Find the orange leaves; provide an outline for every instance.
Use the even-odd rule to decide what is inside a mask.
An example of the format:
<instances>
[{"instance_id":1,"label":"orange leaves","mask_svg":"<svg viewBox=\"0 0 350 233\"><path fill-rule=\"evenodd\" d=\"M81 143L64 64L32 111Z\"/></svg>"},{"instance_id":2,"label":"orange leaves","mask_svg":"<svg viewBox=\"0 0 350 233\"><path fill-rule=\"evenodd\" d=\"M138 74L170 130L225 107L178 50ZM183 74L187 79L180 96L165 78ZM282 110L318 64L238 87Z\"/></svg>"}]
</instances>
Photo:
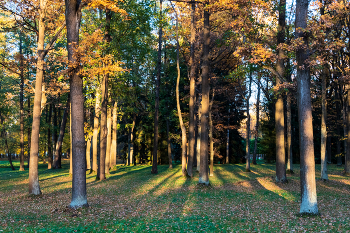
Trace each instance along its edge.
<instances>
[{"instance_id":1,"label":"orange leaves","mask_svg":"<svg viewBox=\"0 0 350 233\"><path fill-rule=\"evenodd\" d=\"M119 13L123 15L127 15L127 12L123 9L119 8L117 5L118 2L117 1L109 0L92 0L88 2L88 6L92 8L96 8L109 9L114 12L117 13Z\"/></svg>"}]
</instances>

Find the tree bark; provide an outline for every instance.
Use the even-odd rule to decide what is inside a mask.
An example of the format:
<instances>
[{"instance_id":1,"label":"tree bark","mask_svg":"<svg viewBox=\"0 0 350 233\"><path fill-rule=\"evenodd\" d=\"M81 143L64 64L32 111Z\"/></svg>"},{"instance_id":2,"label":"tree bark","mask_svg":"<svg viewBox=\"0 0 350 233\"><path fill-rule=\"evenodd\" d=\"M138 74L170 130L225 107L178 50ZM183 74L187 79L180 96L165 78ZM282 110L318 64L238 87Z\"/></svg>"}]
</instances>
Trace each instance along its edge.
<instances>
[{"instance_id":1,"label":"tree bark","mask_svg":"<svg viewBox=\"0 0 350 233\"><path fill-rule=\"evenodd\" d=\"M196 70L195 61L195 38L196 34L195 29L195 10L196 6L194 2L192 3L191 4L191 34L190 41L191 45L190 50L190 89L189 112L189 146L188 150L189 150L188 156L187 173L189 177L193 177L193 163L195 152L195 125L196 123L194 119L195 97L195 68Z\"/></svg>"},{"instance_id":2,"label":"tree bark","mask_svg":"<svg viewBox=\"0 0 350 233\"><path fill-rule=\"evenodd\" d=\"M318 214L317 197L316 188L315 169L313 135L312 116L312 112L310 90L310 70L307 63L309 57L308 44L308 39L306 33L303 32L307 25L308 9L308 0L296 0L296 14L295 18L296 38L301 38L304 42L304 46L300 47L296 50L297 72L297 84L298 106L299 135L300 149L300 173L301 195L300 213Z\"/></svg>"},{"instance_id":3,"label":"tree bark","mask_svg":"<svg viewBox=\"0 0 350 233\"><path fill-rule=\"evenodd\" d=\"M203 55L202 62L203 60L202 69L202 104L201 109L202 113L201 120L201 136L200 157L200 161L199 184L209 185L208 166L208 129L209 123L208 125L209 113L209 94L210 90L209 81L209 51L210 37L209 10L207 9L208 5L208 2L205 3L204 12L203 49Z\"/></svg>"},{"instance_id":4,"label":"tree bark","mask_svg":"<svg viewBox=\"0 0 350 233\"><path fill-rule=\"evenodd\" d=\"M160 87L161 69L161 60L162 40L162 23L160 23L159 31L158 50L157 72L156 85L155 105L154 122L154 133L153 154L153 158L152 169L151 173L154 174L158 174L157 165L158 160L157 162L158 156L157 158L158 146L158 130L159 124L158 126L159 116L159 91ZM160 0L160 20L162 20L162 0Z\"/></svg>"},{"instance_id":5,"label":"tree bark","mask_svg":"<svg viewBox=\"0 0 350 233\"><path fill-rule=\"evenodd\" d=\"M292 133L291 114L291 93L287 93L287 159L288 157L287 164L287 169L288 173L292 174L294 173L293 168L293 158L291 142L292 142L291 137L292 139Z\"/></svg>"},{"instance_id":6,"label":"tree bark","mask_svg":"<svg viewBox=\"0 0 350 233\"><path fill-rule=\"evenodd\" d=\"M226 146L226 164L229 164L229 147L230 149L229 145L230 139L229 141L230 135L229 125L230 121L230 117L228 117L227 126L228 127L227 130ZM230 114L230 107L228 110L229 116Z\"/></svg>"},{"instance_id":7,"label":"tree bark","mask_svg":"<svg viewBox=\"0 0 350 233\"><path fill-rule=\"evenodd\" d=\"M98 159L98 141L99 123L100 105L100 94L98 88L96 91L95 110L94 120L93 137L93 152L92 167L92 171L97 172L98 164L97 157Z\"/></svg>"},{"instance_id":8,"label":"tree bark","mask_svg":"<svg viewBox=\"0 0 350 233\"><path fill-rule=\"evenodd\" d=\"M246 172L251 172L250 167L250 131L250 114L249 107L250 105L249 100L251 96L251 89L252 77L252 73L250 70L249 77L249 85L247 101L247 116L246 141Z\"/></svg>"},{"instance_id":9,"label":"tree bark","mask_svg":"<svg viewBox=\"0 0 350 233\"><path fill-rule=\"evenodd\" d=\"M82 78L79 74L80 65L76 65L69 71L70 83L71 114L72 119L72 123L71 127L72 131L72 155L73 168L72 191L72 199L69 207L74 209L88 206L86 191L86 164L85 149L84 126L84 107L83 84ZM79 44L79 32L81 16L81 2L77 0L65 0L66 12L67 38L68 61L72 65L79 62L74 55L74 48Z\"/></svg>"},{"instance_id":10,"label":"tree bark","mask_svg":"<svg viewBox=\"0 0 350 233\"><path fill-rule=\"evenodd\" d=\"M347 116L347 120L346 118L347 124L347 132L346 141L347 145L346 148L345 167L344 169L345 175L349 175L350 173L350 115L348 112ZM348 83L347 85L347 104L349 110L350 108L350 86Z\"/></svg>"},{"instance_id":11,"label":"tree bark","mask_svg":"<svg viewBox=\"0 0 350 233\"><path fill-rule=\"evenodd\" d=\"M105 174L106 153L107 145L107 114L108 94L108 77L107 75L103 75L102 86L101 85L102 92L101 97L102 95L101 113L100 134L100 154L98 172L98 179L102 180L106 179Z\"/></svg>"},{"instance_id":12,"label":"tree bark","mask_svg":"<svg viewBox=\"0 0 350 233\"><path fill-rule=\"evenodd\" d=\"M214 158L213 139L213 129L212 112L212 107L214 99L215 91L214 93L214 89L213 91L212 98L210 102L209 111L209 133L210 143L209 141L210 149L210 176L212 176L214 175L213 166L214 162ZM227 162L228 164L228 161Z\"/></svg>"},{"instance_id":13,"label":"tree bark","mask_svg":"<svg viewBox=\"0 0 350 233\"><path fill-rule=\"evenodd\" d=\"M36 76L35 91L33 113L32 131L31 142L30 158L29 173L29 194L40 195L41 193L39 182L38 171L38 164L39 142L40 124L41 110L42 88L42 84L44 72L44 58L43 56L44 50L45 22L44 22L46 6L47 0L40 0L39 13L38 39L37 52L38 50L37 67Z\"/></svg>"},{"instance_id":14,"label":"tree bark","mask_svg":"<svg viewBox=\"0 0 350 233\"><path fill-rule=\"evenodd\" d=\"M134 132L136 121L136 114L134 114L133 120L132 127L129 131L129 152L128 161L128 165L134 165Z\"/></svg>"},{"instance_id":15,"label":"tree bark","mask_svg":"<svg viewBox=\"0 0 350 233\"><path fill-rule=\"evenodd\" d=\"M169 126L169 117L168 117L166 122L167 124L167 148L168 156L169 164L169 168L171 169L173 168L172 163L171 147L171 142Z\"/></svg>"},{"instance_id":16,"label":"tree bark","mask_svg":"<svg viewBox=\"0 0 350 233\"><path fill-rule=\"evenodd\" d=\"M112 126L112 139L111 150L110 159L111 167L113 167L116 165L116 161L117 145L117 102L114 102L113 109Z\"/></svg>"},{"instance_id":17,"label":"tree bark","mask_svg":"<svg viewBox=\"0 0 350 233\"><path fill-rule=\"evenodd\" d=\"M28 127L27 131L28 143L27 159L28 161L27 160L28 165L27 165L29 170L30 158L31 142L31 127ZM28 96L27 105L28 103L28 109L27 111L29 117L31 114L30 107L31 109L31 103L30 96Z\"/></svg>"},{"instance_id":18,"label":"tree bark","mask_svg":"<svg viewBox=\"0 0 350 233\"><path fill-rule=\"evenodd\" d=\"M197 172L200 172L200 157L201 137L201 125L202 107L202 97L203 96L199 95L198 102L198 114L197 131L196 149L196 156L197 168Z\"/></svg>"},{"instance_id":19,"label":"tree bark","mask_svg":"<svg viewBox=\"0 0 350 233\"><path fill-rule=\"evenodd\" d=\"M111 134L112 130L111 127L112 123L111 108L108 108L107 113L107 145L106 154L105 169L105 173L108 174L109 174L110 164L110 160L111 142Z\"/></svg>"},{"instance_id":20,"label":"tree bark","mask_svg":"<svg viewBox=\"0 0 350 233\"><path fill-rule=\"evenodd\" d=\"M24 98L24 64L23 60L22 43L22 33L20 33L20 80L21 78L20 87L20 169L18 170L22 171L26 170L24 168L24 110L23 106Z\"/></svg>"},{"instance_id":21,"label":"tree bark","mask_svg":"<svg viewBox=\"0 0 350 233\"><path fill-rule=\"evenodd\" d=\"M48 158L48 169L52 169L53 159L51 136L51 119L53 107L53 103L51 103L49 108L47 108L47 117L46 122L48 126L47 129L47 144Z\"/></svg>"},{"instance_id":22,"label":"tree bark","mask_svg":"<svg viewBox=\"0 0 350 233\"><path fill-rule=\"evenodd\" d=\"M12 170L15 170L14 166L13 166L11 154L9 150L9 148L7 138L7 132L4 132L5 142L7 152L8 156L8 160L10 164Z\"/></svg>"},{"instance_id":23,"label":"tree bark","mask_svg":"<svg viewBox=\"0 0 350 233\"><path fill-rule=\"evenodd\" d=\"M323 71L322 76L322 104L321 127L321 180L325 180L324 181L328 180L327 168L326 153L327 133L326 121L327 117L327 111L326 92L326 76Z\"/></svg>"},{"instance_id":24,"label":"tree bark","mask_svg":"<svg viewBox=\"0 0 350 233\"><path fill-rule=\"evenodd\" d=\"M259 127L260 119L259 121L260 107L260 78L258 81L258 91L257 95L256 110L256 125L255 130L256 130L255 134L254 145L253 159L252 163L255 165L257 164L256 160L257 154L257 144L259 132Z\"/></svg>"},{"instance_id":25,"label":"tree bark","mask_svg":"<svg viewBox=\"0 0 350 233\"><path fill-rule=\"evenodd\" d=\"M54 157L54 162L53 166L56 170L57 169L61 168L62 145L65 131L67 120L70 108L70 95L68 95L66 106L64 111L60 128L60 130L56 146Z\"/></svg>"},{"instance_id":26,"label":"tree bark","mask_svg":"<svg viewBox=\"0 0 350 233\"><path fill-rule=\"evenodd\" d=\"M283 183L287 182L286 173L285 153L284 124L284 112L283 99L281 94L279 90L279 85L281 85L283 81L279 78L285 76L285 72L284 59L285 55L282 47L278 48L278 54L276 70L279 75L280 76L276 76L277 95L277 99L275 105L275 118L276 140L276 183ZM277 42L280 46L284 43L285 39L285 30L286 4L286 0L280 0L279 7L279 22L278 29Z\"/></svg>"}]
</instances>

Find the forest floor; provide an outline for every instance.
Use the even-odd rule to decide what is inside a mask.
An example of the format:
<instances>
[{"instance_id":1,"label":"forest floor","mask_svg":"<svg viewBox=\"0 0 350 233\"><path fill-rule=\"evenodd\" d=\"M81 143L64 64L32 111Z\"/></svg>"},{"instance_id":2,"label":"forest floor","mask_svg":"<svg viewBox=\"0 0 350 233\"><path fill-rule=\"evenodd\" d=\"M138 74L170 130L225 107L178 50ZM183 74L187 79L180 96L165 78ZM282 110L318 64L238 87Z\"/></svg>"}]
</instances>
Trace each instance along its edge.
<instances>
[{"instance_id":1,"label":"forest floor","mask_svg":"<svg viewBox=\"0 0 350 233\"><path fill-rule=\"evenodd\" d=\"M95 181L95 174L87 174L87 188L89 208L73 210L67 208L71 199L71 180L68 161L63 164L63 170L46 170L47 164L39 164L39 177L42 195L38 196L28 196L28 170L22 172L18 171L19 161L13 162L17 171L12 171L7 161L3 160L0 163L0 232L131 232L143 232L147 231L160 232L278 232L345 232L350 230L350 178L342 175L343 167L329 166L329 182L317 181L318 205L321 215L313 217L298 217L300 201L299 165L295 165L295 175L288 175L288 184L274 184L275 165L271 164L252 165L252 172L246 173L244 164L214 166L214 176L210 178L210 187L197 186L198 172L192 180L181 176L181 165L177 165L171 170L166 165L158 166L159 172L156 176L151 174L151 167L144 165L128 167L119 165L112 169L105 181ZM320 166L316 165L316 177L320 177Z\"/></svg>"}]
</instances>

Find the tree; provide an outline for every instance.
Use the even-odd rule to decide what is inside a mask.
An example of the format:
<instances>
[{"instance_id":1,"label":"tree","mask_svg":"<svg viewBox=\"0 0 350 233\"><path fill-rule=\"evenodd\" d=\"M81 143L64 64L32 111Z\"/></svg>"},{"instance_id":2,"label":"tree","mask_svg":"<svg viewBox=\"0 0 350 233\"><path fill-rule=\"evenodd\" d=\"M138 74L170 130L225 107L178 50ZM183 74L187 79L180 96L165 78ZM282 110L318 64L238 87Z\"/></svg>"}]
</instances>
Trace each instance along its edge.
<instances>
[{"instance_id":1,"label":"tree","mask_svg":"<svg viewBox=\"0 0 350 233\"><path fill-rule=\"evenodd\" d=\"M308 40L307 33L305 30L307 26L308 6L308 0L297 0L296 3L295 28L296 38L304 43L296 49L297 73L297 83L298 105L299 136L300 144L300 168L301 196L300 213L302 214L306 213L311 214L318 214L317 197L316 188L315 173L314 150L313 135L312 116L312 112L310 90L310 70L307 63L309 57L308 48Z\"/></svg>"}]
</instances>

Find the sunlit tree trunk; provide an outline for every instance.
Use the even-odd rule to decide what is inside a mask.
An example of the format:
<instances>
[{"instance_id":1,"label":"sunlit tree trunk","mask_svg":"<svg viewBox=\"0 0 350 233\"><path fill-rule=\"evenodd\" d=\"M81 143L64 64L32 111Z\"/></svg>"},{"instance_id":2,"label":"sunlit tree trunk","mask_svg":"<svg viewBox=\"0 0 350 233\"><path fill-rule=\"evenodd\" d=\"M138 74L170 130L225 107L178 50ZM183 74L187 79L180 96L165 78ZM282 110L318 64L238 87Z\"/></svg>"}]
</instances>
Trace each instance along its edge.
<instances>
[{"instance_id":1,"label":"sunlit tree trunk","mask_svg":"<svg viewBox=\"0 0 350 233\"><path fill-rule=\"evenodd\" d=\"M113 167L116 165L116 161L117 145L117 102L114 102L113 108L112 125L112 139L111 148L110 159L111 167Z\"/></svg>"},{"instance_id":2,"label":"sunlit tree trunk","mask_svg":"<svg viewBox=\"0 0 350 233\"><path fill-rule=\"evenodd\" d=\"M78 67L74 67L69 73L70 81L70 89L71 109L72 123L71 127L72 131L72 155L73 168L72 191L72 199L69 208L78 208L88 206L86 190L86 164L85 149L84 126L84 107L83 84L82 78L78 73L80 68L78 64ZM79 32L81 16L81 2L77 0L65 0L66 9L65 13L66 17L67 33L67 39L68 61L72 64L77 63L76 58L74 55L74 47L79 45Z\"/></svg>"},{"instance_id":3,"label":"sunlit tree trunk","mask_svg":"<svg viewBox=\"0 0 350 233\"><path fill-rule=\"evenodd\" d=\"M210 176L213 176L214 172L213 170L214 158L213 140L213 129L212 112L212 107L214 99L214 95L215 93L213 89L212 100L210 101L209 112L209 135L210 143L209 141L210 149ZM227 162L228 164L228 161Z\"/></svg>"},{"instance_id":4,"label":"sunlit tree trunk","mask_svg":"<svg viewBox=\"0 0 350 233\"><path fill-rule=\"evenodd\" d=\"M201 184L209 185L208 166L208 131L209 121L208 123L209 115L209 94L210 90L209 81L209 54L210 34L209 15L209 11L207 8L208 2L205 3L204 18L203 43L203 47L202 70L202 102L201 109L202 113L201 120L201 135L200 158L200 162L199 183Z\"/></svg>"},{"instance_id":5,"label":"sunlit tree trunk","mask_svg":"<svg viewBox=\"0 0 350 233\"><path fill-rule=\"evenodd\" d=\"M190 41L191 45L190 50L190 89L189 112L189 140L188 157L187 172L189 177L193 177L193 163L195 152L195 125L196 123L194 119L195 105L195 68L196 70L195 61L195 32L195 10L196 6L194 1L192 4L191 2L191 34Z\"/></svg>"},{"instance_id":6,"label":"sunlit tree trunk","mask_svg":"<svg viewBox=\"0 0 350 233\"><path fill-rule=\"evenodd\" d=\"M201 127L202 105L202 100L201 95L199 95L198 102L198 115L197 130L196 147L196 156L197 168L197 172L201 171L200 170L200 156L201 138Z\"/></svg>"},{"instance_id":7,"label":"sunlit tree trunk","mask_svg":"<svg viewBox=\"0 0 350 233\"><path fill-rule=\"evenodd\" d=\"M53 103L51 103L49 108L47 108L46 122L48 126L47 129L47 142L48 160L48 169L50 169L52 168L53 156L52 151L51 134L51 119L53 108Z\"/></svg>"},{"instance_id":8,"label":"sunlit tree trunk","mask_svg":"<svg viewBox=\"0 0 350 233\"><path fill-rule=\"evenodd\" d=\"M249 86L247 100L247 117L246 134L246 170L244 171L249 172L250 172L250 144L250 113L249 108L250 104L249 102L251 95L252 74L252 73L250 70L249 77Z\"/></svg>"},{"instance_id":9,"label":"sunlit tree trunk","mask_svg":"<svg viewBox=\"0 0 350 233\"><path fill-rule=\"evenodd\" d=\"M102 93L101 95L102 99L101 108L101 113L100 134L100 154L98 172L98 179L103 180L106 178L105 175L105 169L107 142L107 114L108 94L108 77L107 75L103 75L103 77L101 89Z\"/></svg>"},{"instance_id":10,"label":"sunlit tree trunk","mask_svg":"<svg viewBox=\"0 0 350 233\"><path fill-rule=\"evenodd\" d=\"M70 95L68 95L68 97L65 109L63 115L58 138L55 151L54 158L54 162L53 167L56 169L61 168L62 145L65 131L67 121L70 108Z\"/></svg>"},{"instance_id":11,"label":"sunlit tree trunk","mask_svg":"<svg viewBox=\"0 0 350 233\"><path fill-rule=\"evenodd\" d=\"M26 170L24 168L24 111L23 107L24 97L24 67L22 47L22 33L20 33L20 80L21 78L20 85L20 169L18 170L22 171Z\"/></svg>"},{"instance_id":12,"label":"sunlit tree trunk","mask_svg":"<svg viewBox=\"0 0 350 233\"><path fill-rule=\"evenodd\" d=\"M105 169L105 173L108 174L109 174L110 164L110 160L111 142L111 136L112 128L111 130L112 121L111 110L112 109L108 108L107 113L107 143L106 154Z\"/></svg>"},{"instance_id":13,"label":"sunlit tree trunk","mask_svg":"<svg viewBox=\"0 0 350 233\"><path fill-rule=\"evenodd\" d=\"M98 142L99 124L100 106L100 96L99 89L96 89L95 109L94 120L93 137L92 141L93 145L93 150L92 167L92 171L97 172L98 164L97 157L98 159Z\"/></svg>"},{"instance_id":14,"label":"sunlit tree trunk","mask_svg":"<svg viewBox=\"0 0 350 233\"><path fill-rule=\"evenodd\" d=\"M287 182L286 172L285 153L284 115L284 108L283 99L281 94L279 90L279 87L282 83L281 77L285 77L285 70L284 61L285 57L284 53L283 48L278 48L278 54L276 70L279 75L276 78L277 94L277 99L275 105L275 118L276 140L276 182L283 183ZM279 7L279 19L277 41L278 45L282 45L285 40L285 36L286 0L280 0Z\"/></svg>"},{"instance_id":15,"label":"sunlit tree trunk","mask_svg":"<svg viewBox=\"0 0 350 233\"><path fill-rule=\"evenodd\" d=\"M44 71L44 59L43 55L44 51L45 21L44 23L46 6L47 0L40 0L39 13L38 38L37 53L38 51L36 76L34 101L33 114L32 131L31 140L30 163L29 168L29 194L37 195L41 194L39 183L38 170L38 164L39 142L40 124L41 110L42 88L42 83Z\"/></svg>"},{"instance_id":16,"label":"sunlit tree trunk","mask_svg":"<svg viewBox=\"0 0 350 233\"><path fill-rule=\"evenodd\" d=\"M257 85L258 84L257 102L256 103L256 122L255 133L254 146L253 159L252 163L256 165L257 164L256 160L257 154L257 146L259 131L259 125L260 121L259 117L260 111L260 80L259 78Z\"/></svg>"},{"instance_id":17,"label":"sunlit tree trunk","mask_svg":"<svg viewBox=\"0 0 350 233\"><path fill-rule=\"evenodd\" d=\"M326 122L327 116L327 112L326 93L326 76L323 71L322 76L322 104L321 127L321 179L324 180L328 180L327 168L326 153L327 133Z\"/></svg>"},{"instance_id":18,"label":"sunlit tree trunk","mask_svg":"<svg viewBox=\"0 0 350 233\"><path fill-rule=\"evenodd\" d=\"M299 47L296 51L297 71L297 86L298 108L299 133L300 153L300 173L301 195L300 213L318 214L317 197L316 189L315 170L313 135L312 115L312 111L310 91L310 70L306 62L309 58L308 45L308 36L301 30L306 28L308 16L308 0L296 0L296 13L295 18L296 38L301 38L304 42L304 46Z\"/></svg>"},{"instance_id":19,"label":"sunlit tree trunk","mask_svg":"<svg viewBox=\"0 0 350 233\"><path fill-rule=\"evenodd\" d=\"M158 172L157 168L158 160L157 154L158 150L158 130L159 124L158 126L159 116L159 91L160 87L161 69L161 65L162 35L162 25L161 23L159 29L158 50L157 73L156 84L155 103L154 124L154 132L153 153L153 158L152 169L151 173L153 174L157 174ZM160 0L160 20L162 20L162 0Z\"/></svg>"}]
</instances>

